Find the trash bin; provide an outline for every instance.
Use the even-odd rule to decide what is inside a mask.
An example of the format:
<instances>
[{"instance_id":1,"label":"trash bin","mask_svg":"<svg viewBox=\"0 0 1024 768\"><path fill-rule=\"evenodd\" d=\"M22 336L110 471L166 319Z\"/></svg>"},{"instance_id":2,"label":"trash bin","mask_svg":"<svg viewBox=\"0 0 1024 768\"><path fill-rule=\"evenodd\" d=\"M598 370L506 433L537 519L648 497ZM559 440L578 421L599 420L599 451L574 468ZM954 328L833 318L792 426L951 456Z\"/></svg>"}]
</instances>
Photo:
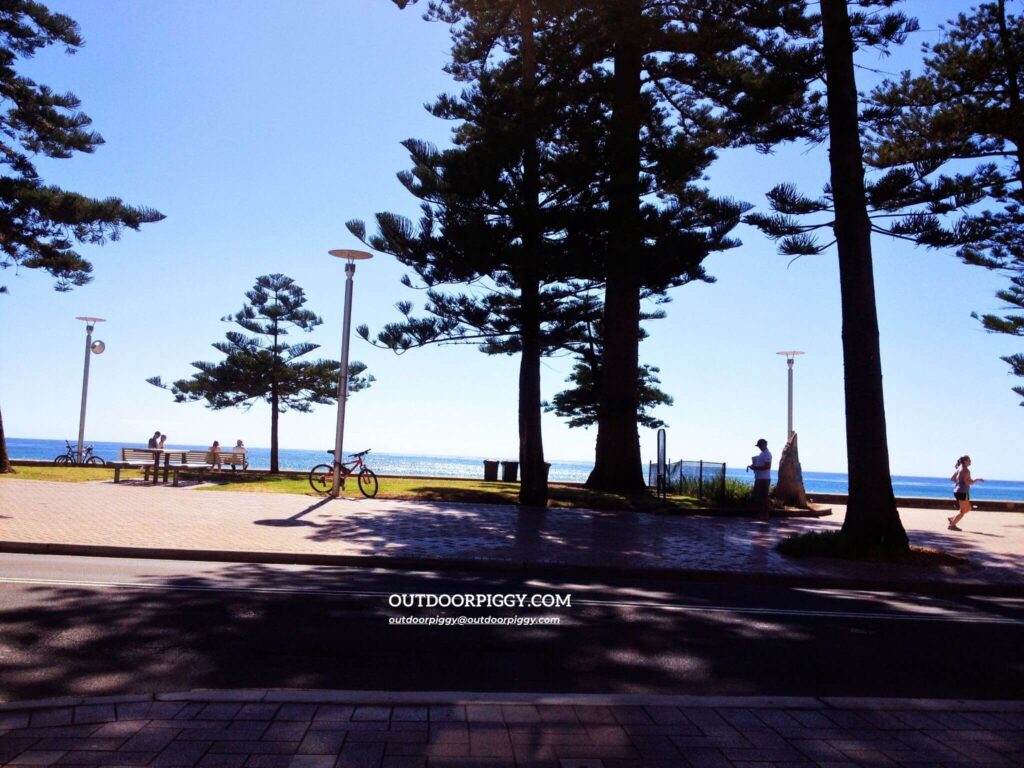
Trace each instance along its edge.
<instances>
[{"instance_id":1,"label":"trash bin","mask_svg":"<svg viewBox=\"0 0 1024 768\"><path fill-rule=\"evenodd\" d=\"M519 463L516 461L501 461L502 469L502 480L505 482L516 482L517 480Z\"/></svg>"},{"instance_id":2,"label":"trash bin","mask_svg":"<svg viewBox=\"0 0 1024 768\"><path fill-rule=\"evenodd\" d=\"M483 460L484 470L484 481L497 481L498 477L498 466L499 462L497 461Z\"/></svg>"}]
</instances>

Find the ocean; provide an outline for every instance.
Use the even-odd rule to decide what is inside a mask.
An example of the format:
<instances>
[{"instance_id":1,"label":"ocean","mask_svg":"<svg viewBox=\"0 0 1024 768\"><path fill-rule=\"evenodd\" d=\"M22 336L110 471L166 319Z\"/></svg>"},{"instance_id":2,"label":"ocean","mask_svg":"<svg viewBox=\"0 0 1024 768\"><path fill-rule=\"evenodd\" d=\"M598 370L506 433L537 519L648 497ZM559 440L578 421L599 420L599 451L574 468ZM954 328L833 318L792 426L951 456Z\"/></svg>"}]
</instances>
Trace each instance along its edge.
<instances>
[{"instance_id":1,"label":"ocean","mask_svg":"<svg viewBox=\"0 0 1024 768\"><path fill-rule=\"evenodd\" d=\"M371 452L366 458L367 464L379 474L390 475L478 478L483 476L483 457L442 457ZM948 478L892 476L896 497L951 498L951 484ZM16 438L7 438L8 451L12 459L50 460L65 452L65 441ZM970 495L975 499L1024 501L1024 482L987 479L973 487ZM807 492L845 494L847 490L847 476L841 473L803 471ZM279 462L283 470L304 470L328 460L326 450L280 449ZM549 476L552 481L571 482L584 482L593 467L591 462L552 461ZM121 447L145 447L145 443L92 442L96 454L107 460L118 460ZM269 448L249 447L248 451L250 464L254 468L269 468ZM745 482L752 482L751 475L740 468L727 468L727 476ZM177 449L205 450L206 446L174 444L167 447Z\"/></svg>"}]
</instances>

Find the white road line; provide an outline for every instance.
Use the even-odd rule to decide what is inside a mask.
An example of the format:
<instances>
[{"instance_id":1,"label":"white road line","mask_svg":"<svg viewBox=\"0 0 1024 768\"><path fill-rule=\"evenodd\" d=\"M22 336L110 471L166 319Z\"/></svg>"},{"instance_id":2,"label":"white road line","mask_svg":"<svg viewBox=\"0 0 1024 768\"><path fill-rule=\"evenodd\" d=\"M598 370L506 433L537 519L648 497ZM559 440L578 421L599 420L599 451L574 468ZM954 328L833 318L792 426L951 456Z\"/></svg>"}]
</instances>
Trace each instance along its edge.
<instances>
[{"instance_id":1,"label":"white road line","mask_svg":"<svg viewBox=\"0 0 1024 768\"><path fill-rule=\"evenodd\" d=\"M581 599L573 601L573 605L613 608L635 608L683 613L725 613L785 617L860 619L884 621L925 621L955 623L972 623L992 625L1024 625L1024 618L1018 619L975 613L940 611L930 613L846 611L751 607L716 605L695 605L659 602ZM379 598L397 593L393 591L330 590L302 588L245 587L162 584L137 582L91 581L9 577L0 576L0 583L67 587L118 588L159 591L218 592L257 594Z\"/></svg>"},{"instance_id":2,"label":"white road line","mask_svg":"<svg viewBox=\"0 0 1024 768\"><path fill-rule=\"evenodd\" d=\"M73 586L103 588L108 587L129 588L147 590L208 592L225 592L271 594L291 594L371 597L386 596L392 592L364 592L340 590L330 590L298 588L247 587L213 586L170 584L155 584L139 582L91 581L76 580L42 579L11 577L0 577L0 583L49 585L54 586Z\"/></svg>"},{"instance_id":3,"label":"white road line","mask_svg":"<svg viewBox=\"0 0 1024 768\"><path fill-rule=\"evenodd\" d=\"M696 606L690 605L647 603L640 602L594 601L581 600L573 602L585 605L654 608L662 610L692 613L730 613L756 615L862 619L890 621L928 621L1009 625L1024 625L1024 618L1017 619L970 613L941 612L931 613L891 613L817 610L778 608L737 607L723 606Z\"/></svg>"}]
</instances>

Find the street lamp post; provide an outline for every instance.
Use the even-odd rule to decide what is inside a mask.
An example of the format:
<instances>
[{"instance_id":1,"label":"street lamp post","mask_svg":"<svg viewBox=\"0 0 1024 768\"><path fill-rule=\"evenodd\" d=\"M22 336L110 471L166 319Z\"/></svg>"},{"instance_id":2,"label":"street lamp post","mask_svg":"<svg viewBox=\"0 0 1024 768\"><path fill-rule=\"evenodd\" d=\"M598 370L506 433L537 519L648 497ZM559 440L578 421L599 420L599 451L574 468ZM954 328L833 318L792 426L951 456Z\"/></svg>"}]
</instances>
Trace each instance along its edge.
<instances>
[{"instance_id":1,"label":"street lamp post","mask_svg":"<svg viewBox=\"0 0 1024 768\"><path fill-rule=\"evenodd\" d=\"M106 320L96 317L75 317L78 320L86 321L86 340L80 415L76 461L81 462L84 454L84 435L88 388L88 382L91 354L101 354L105 349L105 344L98 340L94 342L92 338L92 334L95 324Z\"/></svg>"},{"instance_id":2,"label":"street lamp post","mask_svg":"<svg viewBox=\"0 0 1024 768\"><path fill-rule=\"evenodd\" d=\"M355 273L355 261L371 259L373 254L362 251L341 249L329 250L329 255L346 260L345 269L346 280L345 287L344 314L341 361L338 388L338 408L334 457L333 480L331 496L337 497L340 493L341 485L341 468L345 414L348 386L349 341L351 322L351 308L353 289L353 277Z\"/></svg>"},{"instance_id":3,"label":"street lamp post","mask_svg":"<svg viewBox=\"0 0 1024 768\"><path fill-rule=\"evenodd\" d=\"M804 352L795 350L777 352L778 355L782 355L786 357L788 370L788 408L787 431L787 441L793 436L793 374L794 360L795 356L805 354Z\"/></svg>"}]
</instances>

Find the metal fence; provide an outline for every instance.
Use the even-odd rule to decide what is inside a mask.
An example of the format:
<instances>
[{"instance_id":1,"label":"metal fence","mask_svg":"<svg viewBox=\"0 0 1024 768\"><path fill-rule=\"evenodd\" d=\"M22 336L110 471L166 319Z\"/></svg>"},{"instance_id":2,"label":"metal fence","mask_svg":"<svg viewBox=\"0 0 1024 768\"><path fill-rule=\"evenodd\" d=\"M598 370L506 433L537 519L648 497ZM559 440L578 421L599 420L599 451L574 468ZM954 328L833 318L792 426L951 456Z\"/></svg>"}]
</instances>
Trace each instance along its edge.
<instances>
[{"instance_id":1,"label":"metal fence","mask_svg":"<svg viewBox=\"0 0 1024 768\"><path fill-rule=\"evenodd\" d=\"M655 462L649 465L648 485L662 495L669 493L695 497L721 505L725 504L726 484L726 463L700 461L689 461L667 462L663 476L659 477L658 466Z\"/></svg>"}]
</instances>

